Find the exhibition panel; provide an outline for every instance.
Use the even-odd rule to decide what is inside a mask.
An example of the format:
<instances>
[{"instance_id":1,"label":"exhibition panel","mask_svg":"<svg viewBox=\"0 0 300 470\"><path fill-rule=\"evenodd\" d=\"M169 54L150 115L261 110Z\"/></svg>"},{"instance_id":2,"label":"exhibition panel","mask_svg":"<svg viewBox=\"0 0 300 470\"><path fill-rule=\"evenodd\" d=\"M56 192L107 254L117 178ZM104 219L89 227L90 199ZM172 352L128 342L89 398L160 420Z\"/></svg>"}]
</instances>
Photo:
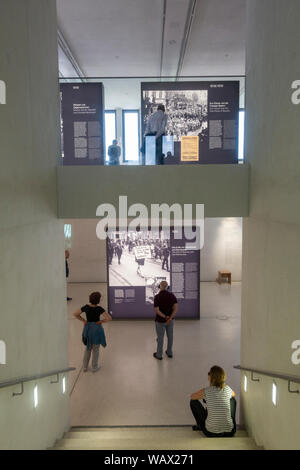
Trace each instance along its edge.
<instances>
[{"instance_id":1,"label":"exhibition panel","mask_svg":"<svg viewBox=\"0 0 300 470\"><path fill-rule=\"evenodd\" d=\"M101 83L62 83L60 86L61 108L61 135L62 159L64 165L95 165L104 164L104 143L103 94L103 87Z\"/></svg>"},{"instance_id":2,"label":"exhibition panel","mask_svg":"<svg viewBox=\"0 0 300 470\"><path fill-rule=\"evenodd\" d=\"M190 82L163 82L141 83L142 117L142 135L145 135L145 164L154 164L152 155L155 151L155 138L157 143L161 138L161 149L156 148L156 152L161 151L163 159L162 163L168 164L205 163L238 163L238 124L239 102L239 81L211 82ZM157 114L159 120L159 114L156 110L161 107L161 114L165 119L161 137L148 135L149 121ZM152 140L148 144L147 140Z\"/></svg>"},{"instance_id":3,"label":"exhibition panel","mask_svg":"<svg viewBox=\"0 0 300 470\"><path fill-rule=\"evenodd\" d=\"M200 318L200 250L195 242L196 236L195 228L182 231L176 227L169 230L160 228L150 229L146 231L120 230L110 233L107 239L107 247L108 311L114 318L125 319L133 318L138 319L153 318L153 311L154 297L159 291L160 281L166 281L180 304L180 308L176 317L198 319Z\"/></svg>"},{"instance_id":4,"label":"exhibition panel","mask_svg":"<svg viewBox=\"0 0 300 470\"><path fill-rule=\"evenodd\" d=\"M243 136L240 136L240 110L244 108L245 77L130 77L104 78L60 79L61 95L62 165L111 165L139 165L236 164L241 162ZM114 119L107 119L113 115Z\"/></svg>"}]
</instances>

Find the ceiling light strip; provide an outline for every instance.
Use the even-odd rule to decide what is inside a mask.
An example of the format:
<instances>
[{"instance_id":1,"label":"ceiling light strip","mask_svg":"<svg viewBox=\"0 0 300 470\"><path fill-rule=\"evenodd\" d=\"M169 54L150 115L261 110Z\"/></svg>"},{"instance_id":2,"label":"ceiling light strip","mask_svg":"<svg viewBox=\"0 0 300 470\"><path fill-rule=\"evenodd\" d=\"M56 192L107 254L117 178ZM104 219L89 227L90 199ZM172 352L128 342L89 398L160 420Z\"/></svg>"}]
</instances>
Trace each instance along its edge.
<instances>
[{"instance_id":1,"label":"ceiling light strip","mask_svg":"<svg viewBox=\"0 0 300 470\"><path fill-rule=\"evenodd\" d=\"M192 25L194 17L197 4L197 0L190 0L190 2L187 17L184 34L182 43L181 48L180 55L178 63L176 75L177 80L181 72L185 56L186 51L190 36L192 28Z\"/></svg>"},{"instance_id":2,"label":"ceiling light strip","mask_svg":"<svg viewBox=\"0 0 300 470\"><path fill-rule=\"evenodd\" d=\"M162 77L163 59L164 49L165 31L166 14L167 4L167 0L163 0L163 15L162 28L162 32L161 49L160 68L160 77Z\"/></svg>"},{"instance_id":3,"label":"ceiling light strip","mask_svg":"<svg viewBox=\"0 0 300 470\"><path fill-rule=\"evenodd\" d=\"M144 76L138 75L140 76L104 76L86 77L83 79L88 80L93 80L116 79L152 79L165 78L167 79L172 78L176 78L176 76L172 75L168 75L160 77L156 76L157 75L151 76ZM227 74L219 75L215 75L209 74L211 75L194 75L180 76L180 78L190 79L193 78L200 79L198 78L215 79L219 79L223 78L228 79L230 78L235 79L244 79L247 77L244 75L225 75ZM65 77L60 79L64 80L62 79L69 80L74 80L79 78L77 77Z\"/></svg>"},{"instance_id":4,"label":"ceiling light strip","mask_svg":"<svg viewBox=\"0 0 300 470\"><path fill-rule=\"evenodd\" d=\"M57 30L58 38L58 42L59 46L62 50L71 64L75 71L78 75L78 79L79 78L85 79L85 75L80 67L71 50L63 35L59 29Z\"/></svg>"}]
</instances>

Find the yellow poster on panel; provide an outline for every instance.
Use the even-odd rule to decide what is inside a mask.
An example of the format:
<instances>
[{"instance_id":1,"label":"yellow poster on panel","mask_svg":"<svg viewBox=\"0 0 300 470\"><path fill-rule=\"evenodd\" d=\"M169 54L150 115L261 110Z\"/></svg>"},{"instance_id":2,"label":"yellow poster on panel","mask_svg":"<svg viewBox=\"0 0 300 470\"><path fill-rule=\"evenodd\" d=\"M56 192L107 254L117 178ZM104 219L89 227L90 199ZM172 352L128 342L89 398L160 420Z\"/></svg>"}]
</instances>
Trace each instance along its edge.
<instances>
[{"instance_id":1,"label":"yellow poster on panel","mask_svg":"<svg viewBox=\"0 0 300 470\"><path fill-rule=\"evenodd\" d=\"M181 161L187 162L190 161L199 161L199 136L182 136L181 139Z\"/></svg>"}]
</instances>

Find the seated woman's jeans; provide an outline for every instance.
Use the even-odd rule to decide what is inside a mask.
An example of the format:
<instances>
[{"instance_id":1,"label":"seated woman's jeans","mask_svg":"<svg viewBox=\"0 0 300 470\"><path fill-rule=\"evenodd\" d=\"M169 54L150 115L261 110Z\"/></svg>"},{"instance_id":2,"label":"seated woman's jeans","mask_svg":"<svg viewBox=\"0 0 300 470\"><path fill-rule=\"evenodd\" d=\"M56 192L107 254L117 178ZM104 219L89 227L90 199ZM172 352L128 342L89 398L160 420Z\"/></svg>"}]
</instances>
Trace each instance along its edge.
<instances>
[{"instance_id":1,"label":"seated woman's jeans","mask_svg":"<svg viewBox=\"0 0 300 470\"><path fill-rule=\"evenodd\" d=\"M203 407L199 400L191 400L190 403L191 410L198 426L204 434L208 437L233 437L236 431L236 424L235 420L236 408L236 400L233 396L230 400L231 414L232 419L234 426L231 432L219 433L218 434L212 433L206 430L205 425L205 421L207 417L207 409Z\"/></svg>"}]
</instances>

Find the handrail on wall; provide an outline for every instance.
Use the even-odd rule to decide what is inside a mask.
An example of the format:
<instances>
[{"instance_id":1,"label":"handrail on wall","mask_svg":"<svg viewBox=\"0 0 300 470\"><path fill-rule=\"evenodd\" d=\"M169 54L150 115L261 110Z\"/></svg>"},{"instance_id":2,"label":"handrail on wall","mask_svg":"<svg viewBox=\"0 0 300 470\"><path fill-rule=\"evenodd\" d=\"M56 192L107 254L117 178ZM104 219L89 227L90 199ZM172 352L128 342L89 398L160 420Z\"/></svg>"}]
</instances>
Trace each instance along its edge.
<instances>
[{"instance_id":1,"label":"handrail on wall","mask_svg":"<svg viewBox=\"0 0 300 470\"><path fill-rule=\"evenodd\" d=\"M251 380L257 382L261 381L260 380L259 378L255 379L253 375L254 373L258 375L262 375L287 381L288 383L288 389L289 393L300 393L299 389L295 390L291 390L290 385L292 383L296 383L300 384L300 378L299 376L287 375L275 372L269 371L264 371L252 368L245 367L243 366L238 365L236 366L232 366L236 369L251 372Z\"/></svg>"},{"instance_id":2,"label":"handrail on wall","mask_svg":"<svg viewBox=\"0 0 300 470\"><path fill-rule=\"evenodd\" d=\"M9 380L10 381L0 382L0 389L3 388L10 387L19 384L21 384L21 392L19 393L13 393L12 396L18 396L23 394L24 390L24 383L48 377L57 376L57 380L49 382L51 383L51 384L60 382L59 381L59 374L69 372L77 369L73 367L68 367L70 368L66 368L48 372L46 373L38 374L30 376L21 377Z\"/></svg>"}]
</instances>

